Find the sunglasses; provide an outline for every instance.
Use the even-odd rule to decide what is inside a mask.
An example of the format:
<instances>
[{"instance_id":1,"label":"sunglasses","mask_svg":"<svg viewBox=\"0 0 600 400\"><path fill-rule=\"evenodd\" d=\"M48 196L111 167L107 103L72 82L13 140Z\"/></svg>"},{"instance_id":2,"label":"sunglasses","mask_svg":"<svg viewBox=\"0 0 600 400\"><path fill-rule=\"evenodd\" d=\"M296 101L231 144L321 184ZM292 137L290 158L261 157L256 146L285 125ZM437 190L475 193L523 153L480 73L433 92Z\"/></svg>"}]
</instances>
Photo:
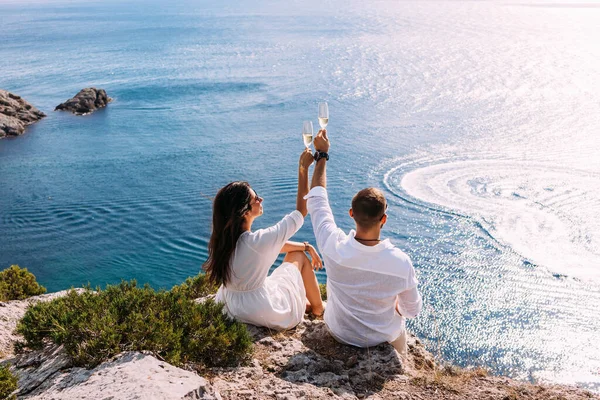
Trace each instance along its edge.
<instances>
[{"instance_id":1,"label":"sunglasses","mask_svg":"<svg viewBox=\"0 0 600 400\"><path fill-rule=\"evenodd\" d=\"M248 209L250 210L253 205L259 203L261 203L263 200L263 198L259 196L257 192L255 190L255 194L254 201L248 204Z\"/></svg>"}]
</instances>

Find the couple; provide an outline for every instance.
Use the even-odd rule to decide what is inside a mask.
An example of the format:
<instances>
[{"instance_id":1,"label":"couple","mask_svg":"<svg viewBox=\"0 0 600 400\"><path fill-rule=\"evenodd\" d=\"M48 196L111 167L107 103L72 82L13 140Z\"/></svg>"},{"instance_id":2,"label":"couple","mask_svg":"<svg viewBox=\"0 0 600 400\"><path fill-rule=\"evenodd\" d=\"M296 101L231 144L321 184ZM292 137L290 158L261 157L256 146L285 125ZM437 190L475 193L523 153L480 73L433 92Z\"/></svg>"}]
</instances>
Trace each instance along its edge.
<instances>
[{"instance_id":1,"label":"couple","mask_svg":"<svg viewBox=\"0 0 600 400\"><path fill-rule=\"evenodd\" d=\"M262 199L246 182L232 182L217 192L213 207L213 229L209 244L209 256L203 267L212 282L220 285L216 300L223 303L228 314L240 321L276 329L289 329L300 323L305 312L309 311L318 316L322 315L332 336L340 342L360 347L370 347L388 341L403 355L406 351L405 317L413 318L420 312L422 305L414 269L409 257L387 240L380 240L380 232L387 219L387 204L382 192L374 188L363 189L354 196L349 214L355 220L356 228L347 235L335 225L326 190L326 166L330 144L325 130L321 130L314 140L315 156L307 149L300 155L296 209L270 228L252 231L253 220L263 214ZM327 267L327 282L328 304L325 311L313 269L321 269L322 262L314 247L306 242L301 243L288 240L301 228L306 213L310 213L317 244ZM283 263L268 277L268 271L280 253L286 253ZM308 168L316 161L309 192Z\"/></svg>"}]
</instances>

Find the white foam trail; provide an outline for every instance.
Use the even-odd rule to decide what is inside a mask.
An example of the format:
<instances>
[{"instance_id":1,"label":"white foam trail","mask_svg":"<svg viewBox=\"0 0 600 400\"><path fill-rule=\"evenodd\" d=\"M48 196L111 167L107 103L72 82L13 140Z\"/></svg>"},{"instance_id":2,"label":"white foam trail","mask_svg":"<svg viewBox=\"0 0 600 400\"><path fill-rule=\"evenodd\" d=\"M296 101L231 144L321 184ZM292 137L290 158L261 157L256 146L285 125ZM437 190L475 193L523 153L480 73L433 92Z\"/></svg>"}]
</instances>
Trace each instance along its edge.
<instances>
[{"instance_id":1,"label":"white foam trail","mask_svg":"<svg viewBox=\"0 0 600 400\"><path fill-rule=\"evenodd\" d=\"M598 195L600 191L600 176L596 173L557 167L553 165L506 160L471 160L444 162L415 169L400 176L396 175L407 167L397 167L388 172L384 178L391 191L398 184L408 195L423 202L433 204L475 219L498 241L510 247L533 263L544 266L555 273L582 279L600 280L600 201Z\"/></svg>"}]
</instances>

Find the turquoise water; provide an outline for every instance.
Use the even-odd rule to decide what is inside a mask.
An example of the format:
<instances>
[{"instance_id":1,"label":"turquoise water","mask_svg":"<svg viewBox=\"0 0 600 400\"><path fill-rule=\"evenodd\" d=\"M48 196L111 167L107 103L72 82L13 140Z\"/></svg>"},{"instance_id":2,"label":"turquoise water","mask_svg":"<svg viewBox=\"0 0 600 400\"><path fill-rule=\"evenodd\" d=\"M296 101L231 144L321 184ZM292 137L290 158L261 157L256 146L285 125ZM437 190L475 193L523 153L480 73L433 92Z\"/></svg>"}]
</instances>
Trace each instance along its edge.
<instances>
[{"instance_id":1,"label":"turquoise water","mask_svg":"<svg viewBox=\"0 0 600 400\"><path fill-rule=\"evenodd\" d=\"M524 379L576 383L597 390L600 383L599 304L600 298L599 151L598 126L600 48L595 40L600 14L598 4L560 5L464 2L285 3L268 2L86 2L76 1L0 2L0 88L17 93L49 115L20 137L0 141L0 267L18 264L31 270L51 292L83 284L102 285L132 278L165 289L200 271L210 233L211 196L229 180L246 179L264 199L265 214L256 223L259 228L273 223L295 207L297 159L303 148L300 132L303 119L317 120L317 102L329 101L332 145L328 187L338 224L346 229L353 227L347 213L353 193L367 185L383 188L390 203L385 235L413 258L426 302L424 313L409 325L439 356L462 365L485 365L494 371ZM51 110L86 86L103 87L114 100L107 108L83 118ZM309 219L295 239L313 241Z\"/></svg>"}]
</instances>

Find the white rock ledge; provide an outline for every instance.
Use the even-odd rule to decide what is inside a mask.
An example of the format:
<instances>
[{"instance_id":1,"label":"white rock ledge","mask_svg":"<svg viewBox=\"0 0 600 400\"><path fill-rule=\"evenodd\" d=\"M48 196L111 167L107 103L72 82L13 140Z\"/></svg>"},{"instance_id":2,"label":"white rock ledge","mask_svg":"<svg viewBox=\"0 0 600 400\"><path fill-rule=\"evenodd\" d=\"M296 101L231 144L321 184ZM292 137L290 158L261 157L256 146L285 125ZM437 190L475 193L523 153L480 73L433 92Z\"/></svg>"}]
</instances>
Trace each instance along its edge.
<instances>
[{"instance_id":1,"label":"white rock ledge","mask_svg":"<svg viewBox=\"0 0 600 400\"><path fill-rule=\"evenodd\" d=\"M112 361L106 362L91 370L75 367L62 370L64 356L55 352L54 357L36 368L18 369L20 377L18 395L20 399L41 400L110 399L114 400L189 399L221 399L219 395L215 393L208 381L195 373L178 368L157 359L153 356L136 352L123 352ZM39 377L45 379L41 382L31 377ZM40 375L41 369L46 373Z\"/></svg>"}]
</instances>

